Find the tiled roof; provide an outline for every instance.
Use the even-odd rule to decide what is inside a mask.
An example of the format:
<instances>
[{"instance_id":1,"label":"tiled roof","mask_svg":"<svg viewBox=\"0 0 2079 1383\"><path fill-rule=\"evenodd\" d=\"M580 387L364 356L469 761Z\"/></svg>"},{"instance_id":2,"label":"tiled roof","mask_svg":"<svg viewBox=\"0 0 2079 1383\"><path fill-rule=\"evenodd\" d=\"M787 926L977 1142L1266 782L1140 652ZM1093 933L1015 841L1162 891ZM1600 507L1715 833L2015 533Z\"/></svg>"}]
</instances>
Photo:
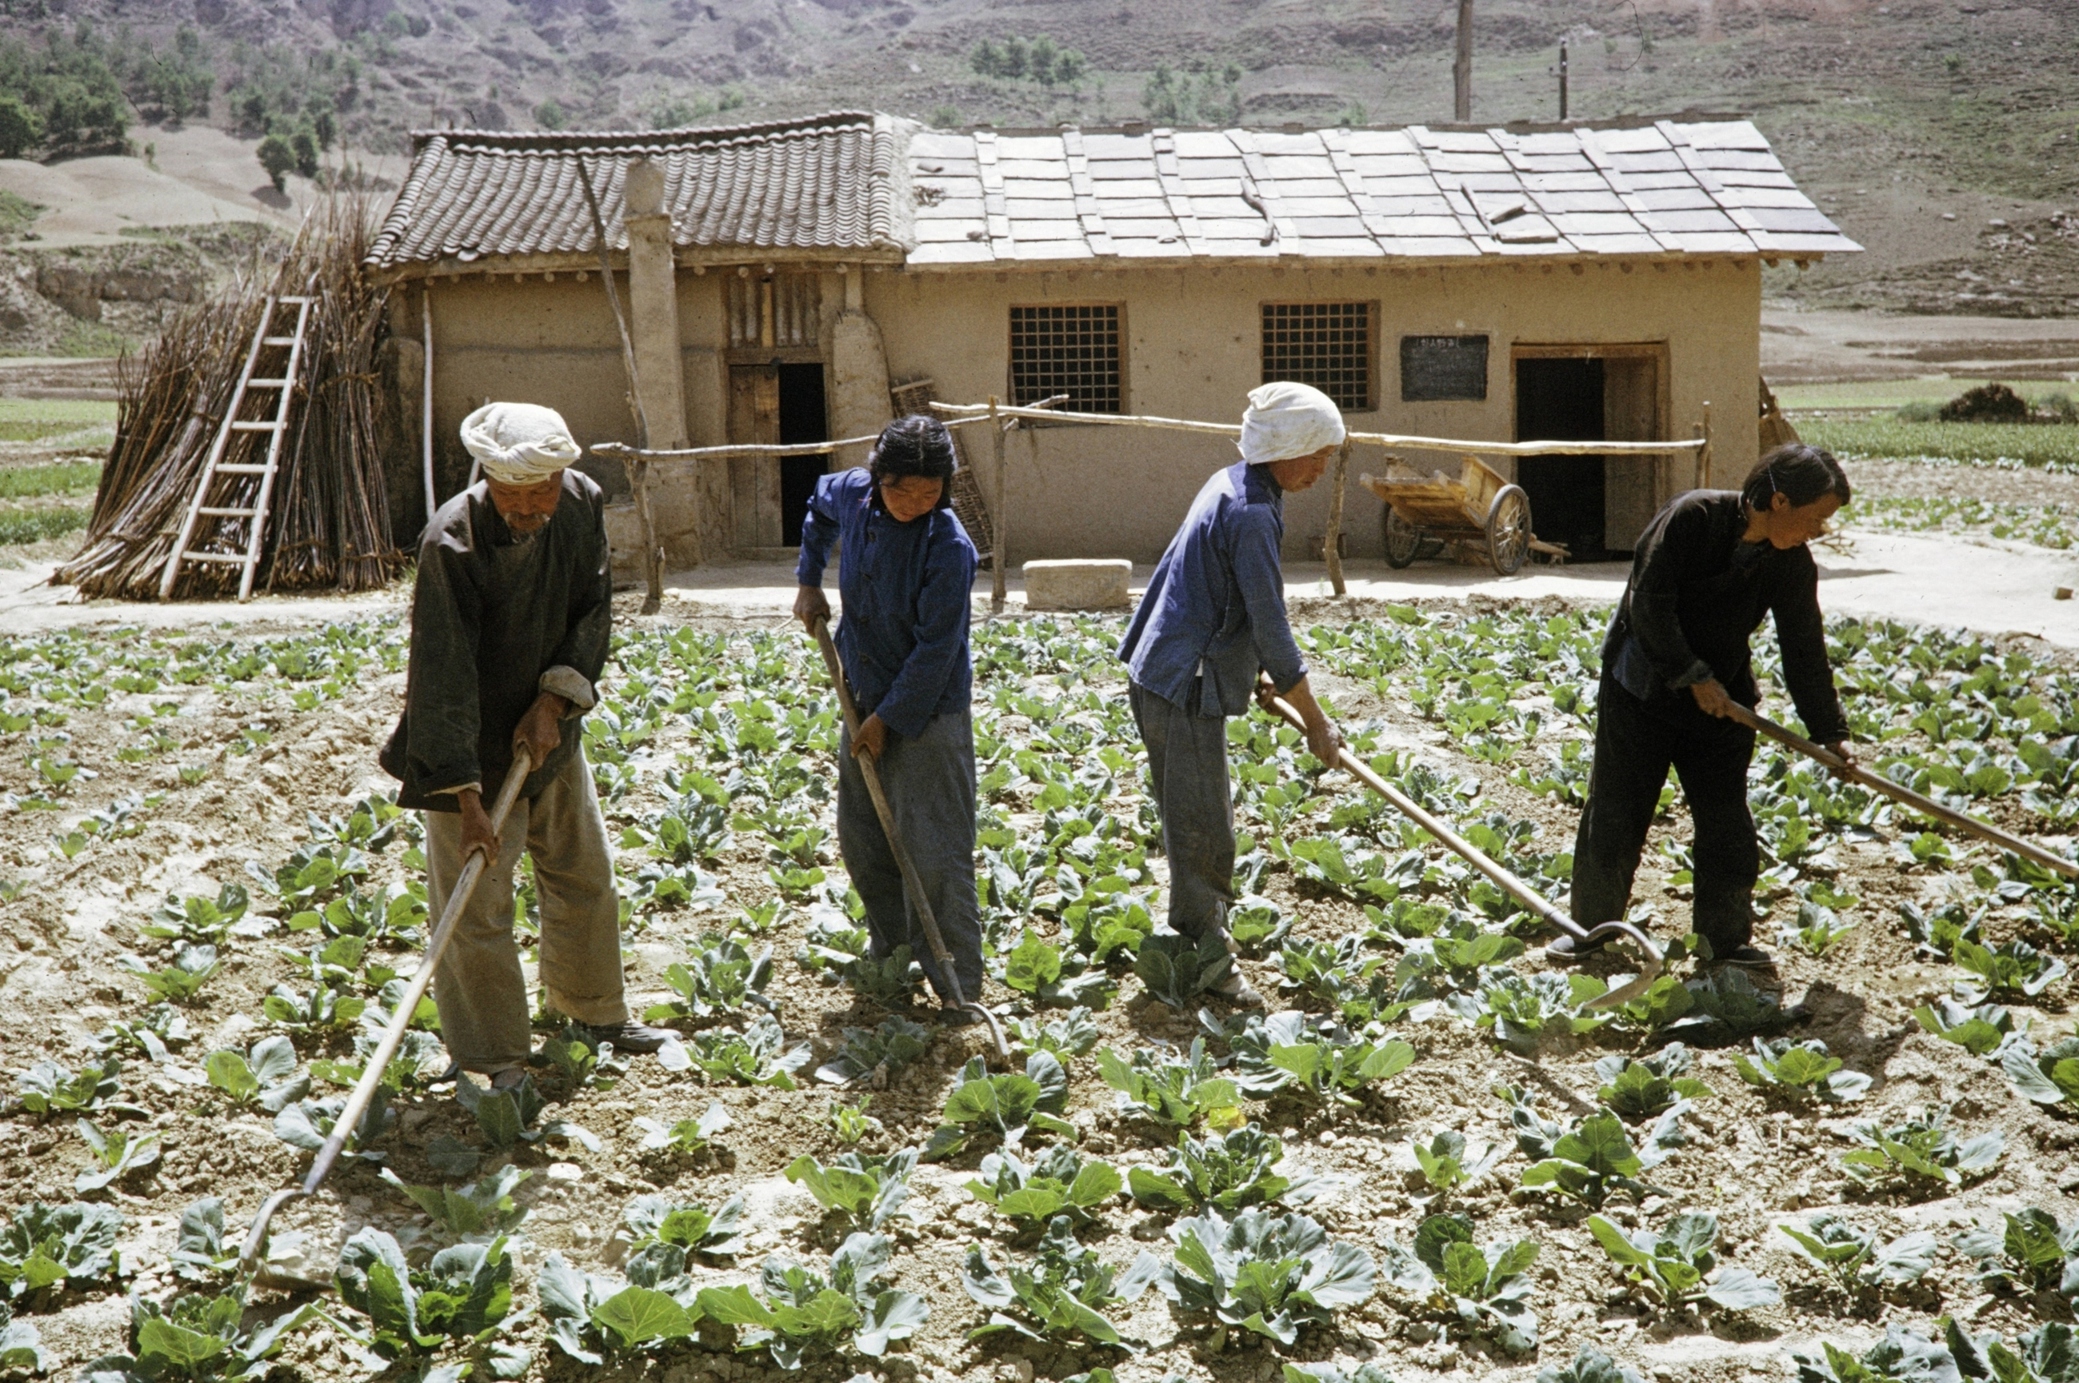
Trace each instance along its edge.
<instances>
[{"instance_id":1,"label":"tiled roof","mask_svg":"<svg viewBox=\"0 0 2079 1383\"><path fill-rule=\"evenodd\" d=\"M471 262L494 256L597 254L596 236L576 167L583 159L614 249L626 248L622 198L627 167L645 156L665 168L665 206L679 247L738 247L782 252L891 252L899 257L907 216L906 177L901 162L906 125L887 116L840 111L798 121L728 128L629 133L416 132L411 170L370 251L368 265L383 270L447 260Z\"/></svg>"},{"instance_id":2,"label":"tiled roof","mask_svg":"<svg viewBox=\"0 0 2079 1383\"><path fill-rule=\"evenodd\" d=\"M1753 123L1735 118L1544 129L1326 129L1293 134L1246 130L1101 133L1068 129L1038 134L920 132L908 144L916 210L912 266L1130 259L1302 257L1344 259L1673 254L1810 255L1861 249L1799 192Z\"/></svg>"},{"instance_id":3,"label":"tiled roof","mask_svg":"<svg viewBox=\"0 0 2079 1383\"><path fill-rule=\"evenodd\" d=\"M597 252L575 164L586 161L614 247L625 248L621 189L628 164L647 156L666 168L666 202L681 251L756 251L901 259L918 268L1110 260L1451 259L1465 257L1701 254L1799 257L1861 249L1799 192L1754 124L1738 118L1707 118L1527 129L1402 129L1082 131L1073 127L1033 134L921 131L891 116L842 112L791 122L723 129L592 135L445 131L416 134L412 168L368 259L374 269Z\"/></svg>"}]
</instances>

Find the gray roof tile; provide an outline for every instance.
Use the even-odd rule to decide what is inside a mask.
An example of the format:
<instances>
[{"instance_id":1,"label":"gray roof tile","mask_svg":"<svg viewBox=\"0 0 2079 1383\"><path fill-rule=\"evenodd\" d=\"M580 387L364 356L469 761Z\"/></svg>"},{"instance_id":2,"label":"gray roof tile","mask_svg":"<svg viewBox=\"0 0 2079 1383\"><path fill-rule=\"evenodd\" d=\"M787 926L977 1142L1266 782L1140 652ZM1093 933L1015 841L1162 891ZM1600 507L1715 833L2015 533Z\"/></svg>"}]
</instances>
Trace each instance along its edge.
<instances>
[{"instance_id":1,"label":"gray roof tile","mask_svg":"<svg viewBox=\"0 0 2079 1383\"><path fill-rule=\"evenodd\" d=\"M575 170L580 156L595 174L614 247L625 245L620 198L626 165L639 156L662 161L679 246L903 257L918 267L1099 258L1186 259L1195 255L1329 258L1813 253L1858 249L1801 195L1751 122L1728 121L1536 130L1376 129L998 133L919 130L892 117L842 112L807 120L727 129L594 135L434 132L417 135L412 169L370 256L372 266L399 269L448 259L588 253L595 249Z\"/></svg>"}]
</instances>

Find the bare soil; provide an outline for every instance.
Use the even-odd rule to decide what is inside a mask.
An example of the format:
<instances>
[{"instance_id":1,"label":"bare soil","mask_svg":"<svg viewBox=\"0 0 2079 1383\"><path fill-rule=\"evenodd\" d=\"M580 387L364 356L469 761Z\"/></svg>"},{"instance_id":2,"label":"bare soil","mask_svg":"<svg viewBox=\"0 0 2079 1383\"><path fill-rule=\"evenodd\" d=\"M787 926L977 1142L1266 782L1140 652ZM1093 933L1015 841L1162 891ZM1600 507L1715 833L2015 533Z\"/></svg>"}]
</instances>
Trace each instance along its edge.
<instances>
[{"instance_id":1,"label":"bare soil","mask_svg":"<svg viewBox=\"0 0 2079 1383\"><path fill-rule=\"evenodd\" d=\"M1999 1209L2033 1203L2070 1218L2079 1128L2016 1098L1994 1068L1919 1031L1910 1008L1947 990L1951 969L1917 961L1897 922L1898 903L1975 896L1965 876L1901 869L1885 843L1844 847L1839 886L1860 896L1859 925L1822 961L1780 949L1785 998L1808 1014L1795 1035L1819 1038L1876 1084L1861 1104L1805 1113L1750 1090L1732 1074L1727 1050L1705 1051L1698 1072L1717 1092L1691 1121L1693 1141L1652 1177L1668 1194L1607 1212L1626 1223L1692 1207L1720 1214L1726 1259L1779 1280L1784 1306L1715 1321L1653 1315L1625 1294L1576 1212L1512 1197L1519 1156L1459 1200L1487 1237L1533 1236L1545 1244L1536 1269L1547 1366L1589 1341L1660 1378L1718 1382L1782 1369L1784 1351L1823 1338L1866 1342L1894 1318L1921 1326L1943 1311L2012 1336L2031 1322L2030 1304L1983 1292L1949 1249L1925 1284L1884 1305L1846 1302L1790 1257L1775 1223L1841 1208L1890 1236L1920 1227L1951 1234ZM0 910L0 1069L17 1070L46 1055L77 1066L93 1031L140 1008L140 991L115 961L139 945L131 929L161 896L241 878L249 861L271 869L302 836L306 809L332 815L384 781L372 759L397 710L403 675L374 675L312 712L294 711L278 688L112 693L100 709L73 708L64 752L101 775L75 788L68 811L0 814L0 873L31 885ZM810 1201L779 1174L798 1153L840 1150L817 1123L829 1093L711 1088L640 1059L612 1091L571 1092L562 1113L605 1140L598 1155L567 1144L524 1148L522 1280L554 1249L597 1271L611 1266L622 1205L657 1188L709 1204L742 1192L754 1213L749 1269L770 1250L812 1257L835 1246ZM1263 1111L1298 1165L1347 1178L1344 1191L1311 1213L1372 1250L1409 1240L1425 1209L1407 1140L1443 1126L1507 1142L1496 1083L1527 1085L1551 1115L1579 1116L1595 1104L1594 1058L1638 1043L1615 1033L1552 1040L1526 1060L1447 1020L1401 1028L1421 1059L1360 1109L1333 1120L1280 1100ZM896 1223L898 1282L932 1302L933 1317L916 1342L869 1369L882 1379L1062 1376L1105 1362L1127 1379L1269 1380L1277 1357L1247 1344L1222 1349L1150 1294L1126 1326L1149 1343L1125 1356L964 1342L978 1315L957 1282L968 1241L1003 1237L964 1190L974 1155L919 1172L912 1220ZM139 1062L124 1072L124 1097L144 1105L166 1148L156 1171L119 1189L132 1291L156 1297L173 1289L163 1267L181 1208L200 1194L222 1195L230 1223L242 1228L265 1194L299 1176L306 1156L275 1140L264 1117L227 1112L219 1097ZM1933 1103L1949 1103L1964 1130L2002 1129L2008 1149L1995 1175L1951 1197L1875 1199L1853 1192L1835 1165L1848 1119L1898 1119ZM1374 1359L1402 1379L1478 1374L1528 1378L1535 1364L1488 1358L1483 1345L1444 1336L1385 1290L1330 1331L1310 1331L1293 1357ZM1537 822L1537 850L1570 849L1574 814L1453 753L1438 728L1354 682L1322 678L1341 714L1482 785L1477 808ZM761 850L744 831L719 874L730 904L723 914L673 915L635 936L627 954L632 1000L649 1000L681 945L767 894ZM406 1229L412 1208L363 1164L346 1163L317 1200L290 1208L276 1224L309 1232L318 1269L359 1224ZM68 1200L85 1149L63 1124L0 1118L0 1204ZM197 1037L180 1063L253 1036L261 996L291 969L270 942L245 941L192 1015ZM847 1027L877 1022L880 1014L812 978L791 959L804 934L798 911L772 933L781 1019L824 1060ZM869 1149L918 1142L931 1130L958 1065L980 1048L973 1033L948 1032L869 1109L888 1130ZM1087 1058L1073 1063L1071 1112L1085 1150L1124 1164L1162 1161L1156 1131L1120 1118ZM120 1293L101 1292L34 1318L64 1368L120 1347L127 1312ZM48 845L58 823L130 791L166 793L141 836L96 844L66 863ZM711 1157L687 1161L640 1152L631 1119L694 1117L719 1097L736 1120ZM1131 977L1099 1023L1109 1046L1189 1042L1195 1024L1147 998ZM408 1182L439 1180L420 1152L436 1133L466 1137L465 1114L443 1098L408 1100L389 1162ZM1352 905L1299 891L1281 872L1269 890L1311 939L1363 926ZM170 698L181 750L136 766L115 757L136 735L124 721ZM332 1379L356 1372L336 1336L313 1328L285 1356L293 1376ZM1162 1240L1159 1219L1119 1206L1093 1241L1119 1263ZM1687 832L1680 819L1657 828L1637 895L1672 927L1687 909L1661 870L1658 836ZM669 1379L763 1378L762 1361L689 1351ZM0 761L0 792L28 793L35 781L17 735ZM2039 1038L2070 1028L2068 980L2034 1011ZM535 1328L536 1377L572 1378L570 1363L546 1352ZM1345 619L1355 608L1323 600L1294 610L1300 621ZM616 820L659 805L645 785L609 809ZM175 763L212 762L202 785L181 787ZM261 724L272 738L246 755L223 750ZM2000 940L2023 926L2010 908L1988 928ZM400 876L395 848L379 859L374 883ZM835 1383L854 1367L834 1360L810 1371ZM1269 992L1277 974L1251 961L1249 975ZM1139 807L1129 787L1115 806L1129 820ZM1347 796L1353 785L1335 776L1319 791ZM289 631L251 625L240 639Z\"/></svg>"}]
</instances>

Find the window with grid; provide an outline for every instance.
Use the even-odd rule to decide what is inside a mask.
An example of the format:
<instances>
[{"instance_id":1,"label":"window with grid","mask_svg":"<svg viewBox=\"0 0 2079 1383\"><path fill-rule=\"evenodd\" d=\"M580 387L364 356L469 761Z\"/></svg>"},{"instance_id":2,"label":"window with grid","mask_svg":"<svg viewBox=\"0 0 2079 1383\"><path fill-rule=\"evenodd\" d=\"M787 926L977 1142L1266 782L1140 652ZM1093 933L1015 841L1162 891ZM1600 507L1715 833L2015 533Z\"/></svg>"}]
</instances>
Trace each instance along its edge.
<instances>
[{"instance_id":1,"label":"window with grid","mask_svg":"<svg viewBox=\"0 0 2079 1383\"><path fill-rule=\"evenodd\" d=\"M1069 305L1061 306L1014 306L1010 308L1011 385L1014 404L1025 407L1062 394L1069 397L1060 407L1070 411L1119 413L1122 407L1119 307L1115 305Z\"/></svg>"},{"instance_id":2,"label":"window with grid","mask_svg":"<svg viewBox=\"0 0 2079 1383\"><path fill-rule=\"evenodd\" d=\"M1314 302L1310 303L1265 303L1262 308L1262 373L1264 382L1289 381L1307 384L1322 391L1345 411L1369 411L1374 407L1370 302Z\"/></svg>"}]
</instances>

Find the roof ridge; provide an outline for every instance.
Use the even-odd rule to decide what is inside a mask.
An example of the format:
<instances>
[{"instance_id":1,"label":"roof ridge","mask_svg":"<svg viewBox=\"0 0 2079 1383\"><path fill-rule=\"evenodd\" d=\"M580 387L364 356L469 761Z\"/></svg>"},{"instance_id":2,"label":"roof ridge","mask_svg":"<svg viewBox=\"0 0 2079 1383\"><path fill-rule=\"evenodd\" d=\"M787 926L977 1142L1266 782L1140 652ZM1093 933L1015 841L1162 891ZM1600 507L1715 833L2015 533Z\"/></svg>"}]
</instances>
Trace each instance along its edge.
<instances>
[{"instance_id":1,"label":"roof ridge","mask_svg":"<svg viewBox=\"0 0 2079 1383\"><path fill-rule=\"evenodd\" d=\"M421 129L410 132L414 153L434 140L502 146L516 149L573 151L604 146L624 148L663 144L681 148L689 144L722 143L742 139L822 132L849 126L873 127L875 112L858 110L836 110L803 117L732 125L680 127L660 130L534 131L503 129Z\"/></svg>"}]
</instances>

